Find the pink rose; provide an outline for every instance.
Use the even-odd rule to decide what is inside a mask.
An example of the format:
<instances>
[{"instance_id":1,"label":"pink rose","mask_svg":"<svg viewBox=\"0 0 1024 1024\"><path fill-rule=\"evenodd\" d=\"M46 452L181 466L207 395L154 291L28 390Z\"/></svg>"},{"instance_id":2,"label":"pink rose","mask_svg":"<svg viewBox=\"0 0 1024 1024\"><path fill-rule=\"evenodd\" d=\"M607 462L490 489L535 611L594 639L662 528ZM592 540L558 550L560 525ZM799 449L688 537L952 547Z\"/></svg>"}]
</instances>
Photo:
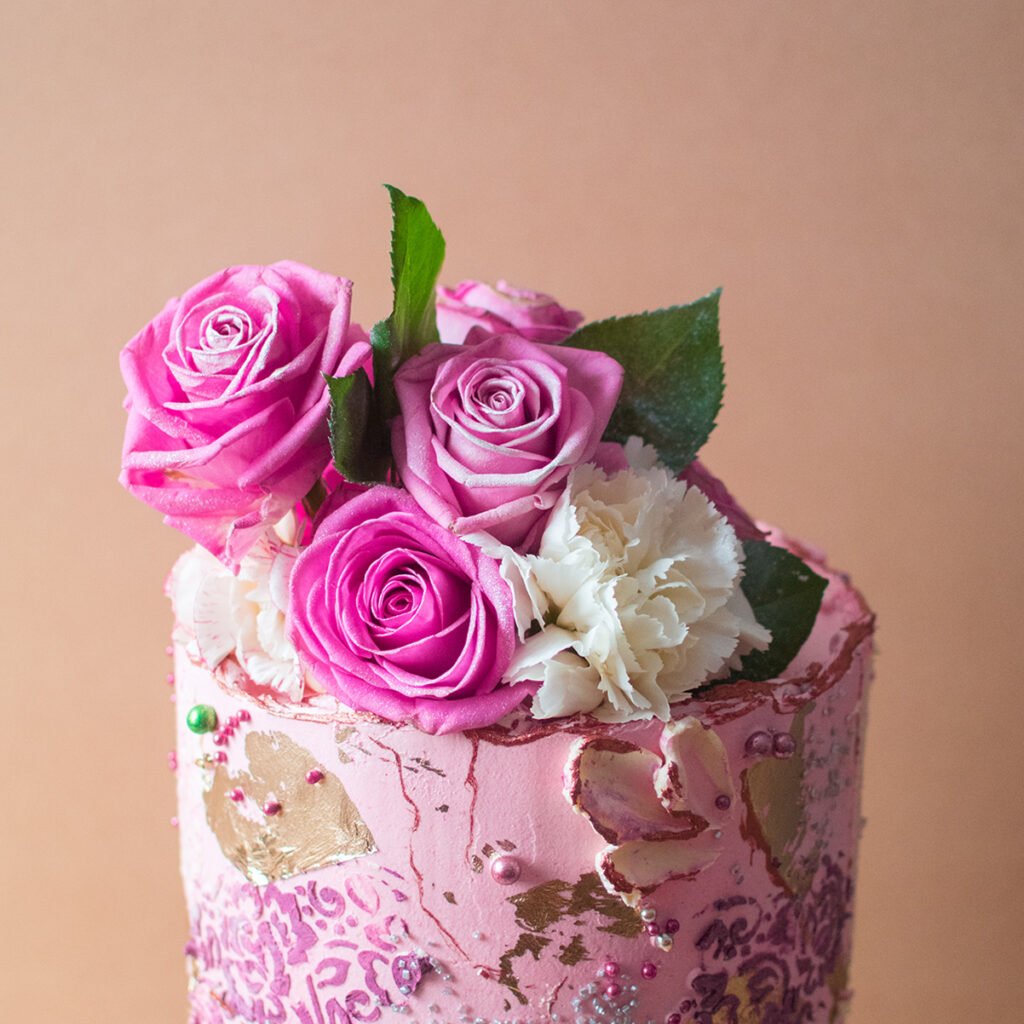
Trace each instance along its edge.
<instances>
[{"instance_id":1,"label":"pink rose","mask_svg":"<svg viewBox=\"0 0 1024 1024\"><path fill-rule=\"evenodd\" d=\"M472 327L482 327L489 335L513 331L530 340L555 343L568 338L584 319L581 313L565 309L547 294L512 287L504 281L499 281L496 286L474 281L464 281L452 289L441 287L437 289L437 323L442 343L461 344Z\"/></svg>"},{"instance_id":2,"label":"pink rose","mask_svg":"<svg viewBox=\"0 0 1024 1024\"><path fill-rule=\"evenodd\" d=\"M406 492L380 485L346 502L319 525L312 544L300 555L291 578L290 632L305 667L322 686L353 708L398 721L412 721L426 732L443 733L492 725L536 688L500 685L516 640L511 591L500 576L498 563L429 519Z\"/></svg>"},{"instance_id":3,"label":"pink rose","mask_svg":"<svg viewBox=\"0 0 1024 1024\"><path fill-rule=\"evenodd\" d=\"M394 422L392 448L402 481L429 514L459 535L483 530L505 544L530 550L539 538L548 513L564 489L570 470L594 456L619 394L624 373L619 363L603 353L531 342L513 333L490 337L474 329L463 346L431 345L403 365L394 377L401 413Z\"/></svg>"},{"instance_id":4,"label":"pink rose","mask_svg":"<svg viewBox=\"0 0 1024 1024\"><path fill-rule=\"evenodd\" d=\"M120 364L128 389L128 415L121 482L133 495L164 513L165 519L231 565L236 565L267 524L278 520L308 492L329 460L327 416L329 401L323 374L344 375L367 361L370 349L361 329L349 325L351 282L291 262L230 268L203 281L173 301L124 348Z\"/></svg>"}]
</instances>

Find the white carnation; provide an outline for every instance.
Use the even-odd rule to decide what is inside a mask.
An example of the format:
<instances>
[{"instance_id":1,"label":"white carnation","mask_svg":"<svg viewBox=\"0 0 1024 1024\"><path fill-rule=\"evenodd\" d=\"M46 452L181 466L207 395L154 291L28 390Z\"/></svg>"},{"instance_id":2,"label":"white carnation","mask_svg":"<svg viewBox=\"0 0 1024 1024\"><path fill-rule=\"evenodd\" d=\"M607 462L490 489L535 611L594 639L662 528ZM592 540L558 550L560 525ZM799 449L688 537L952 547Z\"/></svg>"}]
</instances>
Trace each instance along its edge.
<instances>
[{"instance_id":1,"label":"white carnation","mask_svg":"<svg viewBox=\"0 0 1024 1024\"><path fill-rule=\"evenodd\" d=\"M649 449L633 441L625 448L632 468L610 475L593 465L578 466L550 518L536 555L523 556L491 542L484 545L502 560L502 571L515 594L517 623L523 640L510 668L509 681L536 680L542 683L532 705L535 716L548 719L587 711L608 722L670 716L668 704L734 666L747 651L767 648L771 635L757 623L741 589L743 549L731 526L700 491L676 479ZM535 623L544 624L538 632L529 633Z\"/></svg>"},{"instance_id":2,"label":"white carnation","mask_svg":"<svg viewBox=\"0 0 1024 1024\"><path fill-rule=\"evenodd\" d=\"M242 559L237 577L204 549L197 547L180 557L168 582L168 591L178 620L181 638L192 656L197 656L212 670L232 654L252 681L297 701L303 695L303 676L296 652L287 635L288 584L298 549L281 541L275 534L265 534Z\"/></svg>"}]
</instances>

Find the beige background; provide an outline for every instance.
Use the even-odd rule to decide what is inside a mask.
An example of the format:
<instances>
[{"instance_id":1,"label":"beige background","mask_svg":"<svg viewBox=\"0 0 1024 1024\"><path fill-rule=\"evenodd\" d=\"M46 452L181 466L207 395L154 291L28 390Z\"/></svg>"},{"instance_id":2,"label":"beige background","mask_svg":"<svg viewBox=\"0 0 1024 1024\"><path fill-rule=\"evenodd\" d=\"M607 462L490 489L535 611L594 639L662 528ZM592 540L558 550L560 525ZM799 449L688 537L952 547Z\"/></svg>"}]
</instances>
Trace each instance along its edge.
<instances>
[{"instance_id":1,"label":"beige background","mask_svg":"<svg viewBox=\"0 0 1024 1024\"><path fill-rule=\"evenodd\" d=\"M168 298L224 264L293 257L357 280L356 314L367 323L387 312L387 201L379 183L389 180L427 199L449 240L448 281L469 275L543 287L594 317L691 299L722 283L729 392L708 459L753 511L819 543L853 574L880 613L881 640L868 751L852 1024L1009 1024L1021 1020L1022 868L1021 466L1024 9L1018 1L566 2L365 2L7 0L0 8L0 283L3 488L0 988L4 1021L179 1024L185 1020L181 949L185 936L165 753L173 734L163 651L170 622L161 580L184 542L115 486L123 418L116 351Z\"/></svg>"}]
</instances>

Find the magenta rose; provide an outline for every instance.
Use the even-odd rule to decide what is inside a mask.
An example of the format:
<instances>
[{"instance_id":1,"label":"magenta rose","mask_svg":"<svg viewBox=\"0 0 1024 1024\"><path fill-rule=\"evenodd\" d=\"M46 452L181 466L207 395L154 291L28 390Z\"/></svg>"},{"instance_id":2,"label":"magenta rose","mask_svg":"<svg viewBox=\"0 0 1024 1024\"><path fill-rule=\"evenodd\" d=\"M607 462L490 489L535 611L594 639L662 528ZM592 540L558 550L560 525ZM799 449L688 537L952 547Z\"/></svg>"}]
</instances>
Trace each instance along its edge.
<instances>
[{"instance_id":1,"label":"magenta rose","mask_svg":"<svg viewBox=\"0 0 1024 1024\"><path fill-rule=\"evenodd\" d=\"M132 494L165 514L165 519L231 565L236 565L266 525L279 519L309 491L329 460L327 416L329 401L323 374L344 375L367 362L370 350L363 331L349 324L351 282L293 262L269 265L232 267L203 281L169 304L121 352L121 369L128 388L128 416L121 481Z\"/></svg>"},{"instance_id":2,"label":"magenta rose","mask_svg":"<svg viewBox=\"0 0 1024 1024\"><path fill-rule=\"evenodd\" d=\"M556 343L570 336L583 321L583 316L578 312L565 309L550 296L539 292L515 288L501 280L494 286L474 281L465 281L453 288L438 287L437 292L437 323L442 343L461 344L472 327L480 327L490 334L513 332L534 341Z\"/></svg>"},{"instance_id":3,"label":"magenta rose","mask_svg":"<svg viewBox=\"0 0 1024 1024\"><path fill-rule=\"evenodd\" d=\"M304 665L321 686L354 709L368 711L394 721L411 721L426 732L443 733L491 725L533 692L533 687L501 685L516 639L511 592L499 573L498 563L428 518L406 492L380 485L346 502L321 523L310 546L298 558L291 577L290 633Z\"/></svg>"},{"instance_id":4,"label":"magenta rose","mask_svg":"<svg viewBox=\"0 0 1024 1024\"><path fill-rule=\"evenodd\" d=\"M394 379L401 411L394 424L392 446L402 482L430 515L459 535L483 530L505 544L529 551L536 544L550 510L564 489L570 470L593 457L618 397L624 373L619 363L603 353L534 343L512 333L490 337L473 330L463 346L431 345L401 366Z\"/></svg>"}]
</instances>

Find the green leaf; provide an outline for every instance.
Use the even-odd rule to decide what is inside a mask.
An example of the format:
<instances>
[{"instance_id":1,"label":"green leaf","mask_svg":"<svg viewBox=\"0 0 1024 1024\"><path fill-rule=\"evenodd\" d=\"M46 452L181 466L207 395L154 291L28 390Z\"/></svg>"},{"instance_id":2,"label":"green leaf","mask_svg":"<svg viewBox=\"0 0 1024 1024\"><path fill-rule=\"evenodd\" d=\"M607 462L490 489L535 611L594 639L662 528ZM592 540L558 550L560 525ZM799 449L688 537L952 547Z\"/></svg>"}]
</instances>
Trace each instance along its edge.
<instances>
[{"instance_id":1,"label":"green leaf","mask_svg":"<svg viewBox=\"0 0 1024 1024\"><path fill-rule=\"evenodd\" d=\"M384 424L397 414L398 408L397 399L393 385L394 372L392 330L391 320L389 318L375 324L370 333L370 340L374 373L374 390L376 397L376 410Z\"/></svg>"},{"instance_id":2,"label":"green leaf","mask_svg":"<svg viewBox=\"0 0 1024 1024\"><path fill-rule=\"evenodd\" d=\"M392 378L396 367L427 344L439 340L436 324L435 287L445 251L444 239L423 203L388 185L393 215L391 242L392 281L394 289L393 309L388 319L378 322L370 332L374 384L364 370L342 378L326 378L331 398L330 435L333 463L347 480L364 483L386 480L391 463L389 422L399 411Z\"/></svg>"},{"instance_id":3,"label":"green leaf","mask_svg":"<svg viewBox=\"0 0 1024 1024\"><path fill-rule=\"evenodd\" d=\"M335 466L346 479L358 483L371 483L385 480L390 460L390 452L386 427L378 413L376 398L368 376L362 368L352 374L342 377L325 377L331 398L330 433L332 455Z\"/></svg>"},{"instance_id":4,"label":"green leaf","mask_svg":"<svg viewBox=\"0 0 1024 1024\"><path fill-rule=\"evenodd\" d=\"M435 287L445 253L445 240L423 203L388 184L393 214L391 257L394 304L390 320L394 364L400 363L429 343L438 341L435 306Z\"/></svg>"},{"instance_id":5,"label":"green leaf","mask_svg":"<svg viewBox=\"0 0 1024 1024\"><path fill-rule=\"evenodd\" d=\"M766 541L749 540L744 542L746 557L742 587L758 622L772 632L772 641L767 651L750 653L743 660L741 668L732 678L759 681L772 679L780 675L794 659L813 628L826 586L826 580L815 573L797 556Z\"/></svg>"},{"instance_id":6,"label":"green leaf","mask_svg":"<svg viewBox=\"0 0 1024 1024\"><path fill-rule=\"evenodd\" d=\"M622 393L605 434L607 439L622 443L634 434L655 447L663 461L676 472L683 471L709 436L722 402L724 375L718 328L719 289L690 304L585 325L566 342L569 346L605 352L623 365L625 372Z\"/></svg>"}]
</instances>

